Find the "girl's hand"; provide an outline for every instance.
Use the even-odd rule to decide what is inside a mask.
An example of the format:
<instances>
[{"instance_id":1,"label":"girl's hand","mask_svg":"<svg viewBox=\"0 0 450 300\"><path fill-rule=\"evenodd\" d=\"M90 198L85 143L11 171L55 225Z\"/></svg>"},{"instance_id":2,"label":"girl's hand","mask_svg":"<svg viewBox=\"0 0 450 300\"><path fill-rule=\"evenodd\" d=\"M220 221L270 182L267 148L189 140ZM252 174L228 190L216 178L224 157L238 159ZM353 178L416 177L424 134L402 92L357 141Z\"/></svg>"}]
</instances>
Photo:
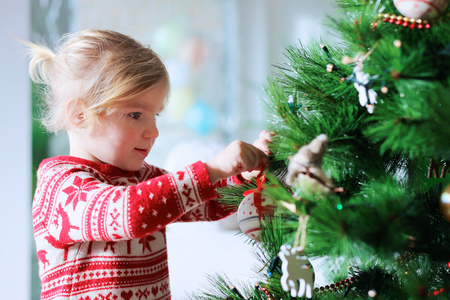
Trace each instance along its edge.
<instances>
[{"instance_id":1,"label":"girl's hand","mask_svg":"<svg viewBox=\"0 0 450 300\"><path fill-rule=\"evenodd\" d=\"M253 145L262 151L268 156L270 155L269 143L270 144L271 143L273 135L275 134L266 130L262 130L260 134L258 139L253 143Z\"/></svg>"},{"instance_id":2,"label":"girl's hand","mask_svg":"<svg viewBox=\"0 0 450 300\"><path fill-rule=\"evenodd\" d=\"M262 151L263 151L266 156L270 155L269 143L270 144L274 135L275 134L266 130L262 130L260 134L258 139L253 143L253 145ZM260 170L256 170L258 171L245 172L241 173L241 175L244 179L249 181L256 177L257 177L260 172ZM268 164L268 158L264 163L263 170Z\"/></svg>"},{"instance_id":3,"label":"girl's hand","mask_svg":"<svg viewBox=\"0 0 450 300\"><path fill-rule=\"evenodd\" d=\"M268 164L268 155L270 154L269 145L274 134L264 130L260 134L258 139L251 145L241 141L234 141L219 154L205 164L210 176L212 184L216 183L218 180L228 178L232 176L240 174L245 180L250 180L256 177Z\"/></svg>"},{"instance_id":4,"label":"girl's hand","mask_svg":"<svg viewBox=\"0 0 450 300\"><path fill-rule=\"evenodd\" d=\"M228 145L222 152L205 164L210 176L212 184L214 184L218 181L248 171L259 171L263 170L268 162L268 157L266 153L255 145L253 145L237 140ZM265 149L268 154L268 149L264 148L263 143L260 145L258 142L258 145Z\"/></svg>"}]
</instances>

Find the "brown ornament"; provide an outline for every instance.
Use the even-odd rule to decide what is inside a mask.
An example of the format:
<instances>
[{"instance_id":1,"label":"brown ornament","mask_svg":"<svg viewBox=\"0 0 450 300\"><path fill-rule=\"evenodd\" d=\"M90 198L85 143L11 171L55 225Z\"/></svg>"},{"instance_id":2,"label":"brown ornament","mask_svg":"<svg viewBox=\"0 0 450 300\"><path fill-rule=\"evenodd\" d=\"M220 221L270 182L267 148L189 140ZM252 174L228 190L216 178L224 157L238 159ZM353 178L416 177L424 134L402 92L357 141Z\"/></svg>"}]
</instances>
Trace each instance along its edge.
<instances>
[{"instance_id":1,"label":"brown ornament","mask_svg":"<svg viewBox=\"0 0 450 300\"><path fill-rule=\"evenodd\" d=\"M444 178L448 172L448 162L446 161L441 162L434 159L430 159L430 163L428 168L428 172L427 174L428 178L433 178L431 177L440 178ZM441 165L443 166L439 176L439 169Z\"/></svg>"},{"instance_id":2,"label":"brown ornament","mask_svg":"<svg viewBox=\"0 0 450 300\"><path fill-rule=\"evenodd\" d=\"M309 144L302 147L299 150L294 156L289 157L290 161L288 168L288 172L286 180L287 184L302 189L306 189L327 194L333 190L334 186L330 179L321 168L322 162L322 158L325 152L327 140L326 135L321 134Z\"/></svg>"},{"instance_id":3,"label":"brown ornament","mask_svg":"<svg viewBox=\"0 0 450 300\"><path fill-rule=\"evenodd\" d=\"M310 142L310 143L300 148L297 153L289 158L290 162L288 166L288 170L286 178L286 183L291 186L298 189L315 193L328 194L334 192L343 192L343 188L336 188L329 177L322 169L322 159L326 149L327 141L327 137L325 134L321 134Z\"/></svg>"}]
</instances>

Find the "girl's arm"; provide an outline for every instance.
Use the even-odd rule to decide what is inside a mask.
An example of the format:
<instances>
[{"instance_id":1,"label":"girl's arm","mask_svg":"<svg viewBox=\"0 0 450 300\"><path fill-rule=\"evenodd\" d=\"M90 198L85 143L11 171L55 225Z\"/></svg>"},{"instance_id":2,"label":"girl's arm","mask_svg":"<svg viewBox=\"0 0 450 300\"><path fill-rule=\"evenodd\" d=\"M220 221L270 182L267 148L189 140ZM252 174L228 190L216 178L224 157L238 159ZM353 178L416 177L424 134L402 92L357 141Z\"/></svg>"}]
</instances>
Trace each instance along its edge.
<instances>
[{"instance_id":1,"label":"girl's arm","mask_svg":"<svg viewBox=\"0 0 450 300\"><path fill-rule=\"evenodd\" d=\"M214 158L205 164L211 177L212 182L217 182L214 188L223 187L231 184L236 185L240 184L244 181L250 181L258 175L268 162L268 155L270 154L269 145L274 134L264 130L260 134L258 139L251 145L240 141L236 141L230 144L227 148ZM214 200L202 204L194 208L183 216L179 221L209 221L218 220L227 216L233 213L234 209L222 203L218 200ZM241 179L236 175L239 174Z\"/></svg>"},{"instance_id":2,"label":"girl's arm","mask_svg":"<svg viewBox=\"0 0 450 300\"><path fill-rule=\"evenodd\" d=\"M199 162L191 165L179 172L166 174L148 180L136 185L122 186L111 185L110 179L93 169L72 163L54 161L48 163L39 171L39 179L33 207L33 218L35 231L45 230L50 234L49 238L54 239L61 243L68 244L84 241L103 240L122 240L147 236L180 218L184 213L204 202L217 197L204 164Z\"/></svg>"},{"instance_id":3,"label":"girl's arm","mask_svg":"<svg viewBox=\"0 0 450 300\"><path fill-rule=\"evenodd\" d=\"M182 216L178 221L179 222L209 221L216 221L224 218L234 213L236 209L225 204L220 202L219 198L206 202L201 204L193 208ZM236 176L234 176L227 179L221 180L214 185L214 188L222 188L231 185L239 185L244 182Z\"/></svg>"}]
</instances>

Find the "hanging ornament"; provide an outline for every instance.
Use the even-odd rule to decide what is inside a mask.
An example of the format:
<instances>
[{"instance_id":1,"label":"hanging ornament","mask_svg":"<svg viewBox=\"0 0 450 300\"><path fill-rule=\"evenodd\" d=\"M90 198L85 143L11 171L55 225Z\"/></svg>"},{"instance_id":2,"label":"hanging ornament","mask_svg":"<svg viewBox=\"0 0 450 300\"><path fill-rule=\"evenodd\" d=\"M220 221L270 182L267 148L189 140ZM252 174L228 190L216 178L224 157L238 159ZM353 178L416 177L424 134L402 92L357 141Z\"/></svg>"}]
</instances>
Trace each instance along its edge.
<instances>
[{"instance_id":1,"label":"hanging ornament","mask_svg":"<svg viewBox=\"0 0 450 300\"><path fill-rule=\"evenodd\" d=\"M410 18L419 19L417 18L429 20L435 19L445 11L449 3L449 0L393 0L394 5L400 13L406 17Z\"/></svg>"},{"instance_id":2,"label":"hanging ornament","mask_svg":"<svg viewBox=\"0 0 450 300\"><path fill-rule=\"evenodd\" d=\"M442 193L440 199L440 208L443 215L446 219L446 220L450 222L450 185L447 185L443 192Z\"/></svg>"},{"instance_id":3,"label":"hanging ornament","mask_svg":"<svg viewBox=\"0 0 450 300\"><path fill-rule=\"evenodd\" d=\"M280 248L279 257L282 263L281 267L282 273L280 280L283 290L290 293L291 297L301 297L305 296L310 299L312 296L312 290L314 286L314 278L315 280L314 270L312 266L304 253L306 241L306 229L309 218L309 215L299 215L299 225L293 246L289 245L282 245Z\"/></svg>"},{"instance_id":4,"label":"hanging ornament","mask_svg":"<svg viewBox=\"0 0 450 300\"><path fill-rule=\"evenodd\" d=\"M257 183L257 189L246 191L244 194L244 198L241 202L238 208L237 215L238 224L243 233L251 239L255 241L260 241L261 225L261 220L268 216L273 216L277 206L276 207L275 201L261 194L263 189L262 184L265 180L265 178L261 179L258 175L256 179Z\"/></svg>"},{"instance_id":5,"label":"hanging ornament","mask_svg":"<svg viewBox=\"0 0 450 300\"><path fill-rule=\"evenodd\" d=\"M358 96L360 105L366 107L369 113L372 114L374 110L374 104L376 104L377 93L372 89L370 88L379 77L378 75L372 76L372 77L368 74L363 72L363 63L370 55L374 50L377 47L378 43L376 43L371 50L364 54L360 53L356 56L353 59L347 56L344 56L341 61L344 64L351 64L356 62L356 64L351 75L346 78L347 81L353 82L354 86L358 92Z\"/></svg>"},{"instance_id":6,"label":"hanging ornament","mask_svg":"<svg viewBox=\"0 0 450 300\"><path fill-rule=\"evenodd\" d=\"M326 149L327 137L325 134L321 134L308 144L300 148L294 156L289 157L290 162L288 166L288 170L286 178L286 183L295 188L302 190L307 190L313 193L318 193L327 194L333 191L339 191L342 189L336 189L330 178L325 173L322 169L322 159Z\"/></svg>"},{"instance_id":7,"label":"hanging ornament","mask_svg":"<svg viewBox=\"0 0 450 300\"><path fill-rule=\"evenodd\" d=\"M370 114L372 114L374 110L374 106L377 102L376 100L377 94L374 90L369 88L369 74L362 72L362 66L358 64L355 67L353 71L355 78L354 86L358 92L359 102L361 106L365 106Z\"/></svg>"},{"instance_id":8,"label":"hanging ornament","mask_svg":"<svg viewBox=\"0 0 450 300\"><path fill-rule=\"evenodd\" d=\"M427 177L430 178L434 177L437 178L445 178L447 173L449 172L449 163L448 161L444 161L438 160L431 158L429 163ZM442 168L440 172L439 173L439 169L442 164Z\"/></svg>"},{"instance_id":9,"label":"hanging ornament","mask_svg":"<svg viewBox=\"0 0 450 300\"><path fill-rule=\"evenodd\" d=\"M351 64L356 63L352 73L347 77L345 78L338 67L333 64L327 64L326 72L336 72L343 77L341 77L341 82L345 81L353 83L354 86L358 92L358 96L360 105L366 107L369 113L373 113L374 109L374 104L376 104L377 92L376 94L375 90L370 88L379 78L380 80L380 75L371 76L368 74L363 72L363 63L368 56L372 53L379 43L377 41L371 49L371 50L364 54L362 53L358 53L357 57L351 58L348 56L343 56L341 62L343 64ZM333 60L326 46L320 45L329 59ZM384 94L388 92L387 88L384 84L381 89ZM378 26L378 22L373 24L373 29Z\"/></svg>"},{"instance_id":10,"label":"hanging ornament","mask_svg":"<svg viewBox=\"0 0 450 300\"><path fill-rule=\"evenodd\" d=\"M309 218L309 214L304 216L300 215L299 218L299 225L293 247L290 245L282 245L280 248L279 257L282 262L281 271L282 269L282 276L280 280L283 290L290 293L292 297L301 297L305 296L310 299L312 296L312 292L315 277L313 268L309 261L305 255L304 252L306 240L306 229Z\"/></svg>"},{"instance_id":11,"label":"hanging ornament","mask_svg":"<svg viewBox=\"0 0 450 300\"><path fill-rule=\"evenodd\" d=\"M290 293L292 297L301 297L305 296L310 300L312 297L312 290L314 286L314 270L308 259L298 247L291 247L291 245L281 245L279 256L281 260L281 269L283 273L280 280L283 290Z\"/></svg>"}]
</instances>

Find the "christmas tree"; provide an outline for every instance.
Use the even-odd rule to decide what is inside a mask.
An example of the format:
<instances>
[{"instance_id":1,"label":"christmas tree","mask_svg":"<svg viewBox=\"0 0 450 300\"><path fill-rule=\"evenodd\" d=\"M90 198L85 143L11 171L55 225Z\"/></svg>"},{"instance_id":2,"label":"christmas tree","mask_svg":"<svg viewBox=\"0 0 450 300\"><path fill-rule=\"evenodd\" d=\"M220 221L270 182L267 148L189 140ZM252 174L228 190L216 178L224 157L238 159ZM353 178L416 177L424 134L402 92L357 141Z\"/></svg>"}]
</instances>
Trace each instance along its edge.
<instances>
[{"instance_id":1,"label":"christmas tree","mask_svg":"<svg viewBox=\"0 0 450 300\"><path fill-rule=\"evenodd\" d=\"M271 164L255 182L220 190L222 200L238 209L238 218L242 231L251 239L262 265L255 267L261 278L258 282L232 283L223 275L211 276L211 288L192 296L196 299L373 299L450 299L450 175L446 176L450 166L450 59L450 26L447 0L337 0L337 14L329 18L328 24L341 38L334 45L323 41L310 44L290 46L286 50L287 63L279 65L277 75L267 84L265 102L268 119L267 129L275 133L272 149ZM314 271L308 259L323 258L326 264L321 271L330 284L314 286Z\"/></svg>"}]
</instances>

